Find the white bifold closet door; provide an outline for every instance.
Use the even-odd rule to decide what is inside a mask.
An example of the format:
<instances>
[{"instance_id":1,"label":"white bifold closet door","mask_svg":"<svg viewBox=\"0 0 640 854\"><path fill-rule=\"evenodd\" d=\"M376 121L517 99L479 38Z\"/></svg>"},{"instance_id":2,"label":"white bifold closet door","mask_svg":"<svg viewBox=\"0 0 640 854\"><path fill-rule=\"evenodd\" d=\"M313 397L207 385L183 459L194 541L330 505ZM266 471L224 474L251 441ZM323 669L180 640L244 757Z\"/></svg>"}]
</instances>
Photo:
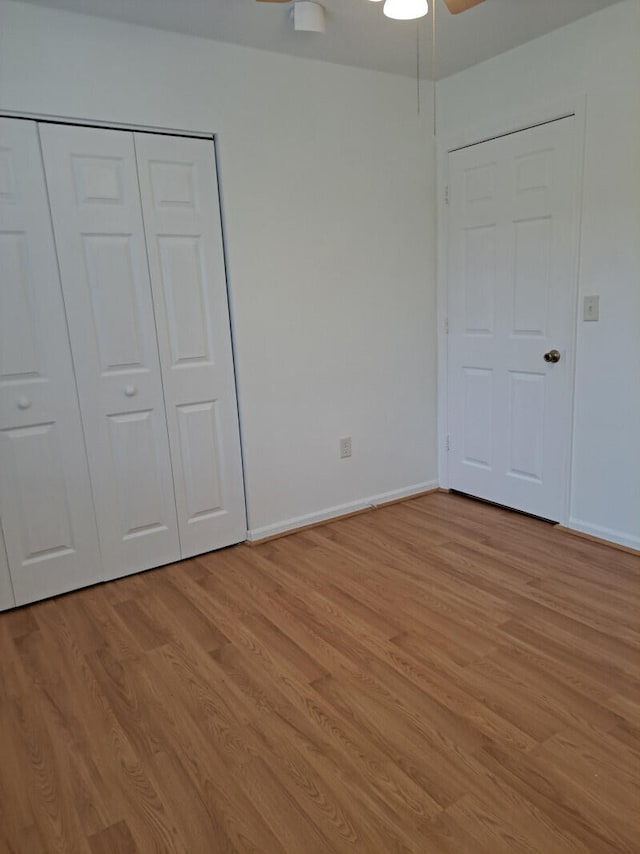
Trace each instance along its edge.
<instances>
[{"instance_id":1,"label":"white bifold closet door","mask_svg":"<svg viewBox=\"0 0 640 854\"><path fill-rule=\"evenodd\" d=\"M40 127L44 161L85 434L104 566L107 578L124 575L239 542L245 538L246 525L239 432L214 151L210 140L48 124Z\"/></svg>"},{"instance_id":2,"label":"white bifold closet door","mask_svg":"<svg viewBox=\"0 0 640 854\"><path fill-rule=\"evenodd\" d=\"M48 124L40 126L43 155L85 434L105 575L115 577L178 560L181 556L161 377L133 138L129 132Z\"/></svg>"},{"instance_id":3,"label":"white bifold closet door","mask_svg":"<svg viewBox=\"0 0 640 854\"><path fill-rule=\"evenodd\" d=\"M36 123L0 118L0 520L4 537L0 536L0 608L20 604L90 584L103 579L88 470L48 205ZM7 562L11 573L11 585L6 572Z\"/></svg>"},{"instance_id":4,"label":"white bifold closet door","mask_svg":"<svg viewBox=\"0 0 640 854\"><path fill-rule=\"evenodd\" d=\"M211 141L141 133L134 134L160 353L182 554L183 558L242 540L246 531L239 434L216 171Z\"/></svg>"},{"instance_id":5,"label":"white bifold closet door","mask_svg":"<svg viewBox=\"0 0 640 854\"><path fill-rule=\"evenodd\" d=\"M6 610L15 606L15 599L9 569L8 561L1 526L0 528L0 611Z\"/></svg>"}]
</instances>

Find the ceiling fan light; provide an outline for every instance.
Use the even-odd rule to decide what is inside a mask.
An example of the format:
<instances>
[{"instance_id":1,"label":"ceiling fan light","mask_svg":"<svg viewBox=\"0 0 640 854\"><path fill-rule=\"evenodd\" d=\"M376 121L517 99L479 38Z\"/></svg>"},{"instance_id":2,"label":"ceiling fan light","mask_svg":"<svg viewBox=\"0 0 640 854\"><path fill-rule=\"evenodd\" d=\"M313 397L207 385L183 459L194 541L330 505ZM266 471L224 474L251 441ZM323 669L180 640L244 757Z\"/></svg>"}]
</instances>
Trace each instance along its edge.
<instances>
[{"instance_id":1,"label":"ceiling fan light","mask_svg":"<svg viewBox=\"0 0 640 854\"><path fill-rule=\"evenodd\" d=\"M326 28L324 7L319 3L308 0L295 0L292 11L295 30L311 32L324 33Z\"/></svg>"},{"instance_id":2,"label":"ceiling fan light","mask_svg":"<svg viewBox=\"0 0 640 854\"><path fill-rule=\"evenodd\" d=\"M410 20L419 18L425 16L428 12L428 4L427 0L385 0L385 4L383 9L385 16L398 20Z\"/></svg>"}]
</instances>

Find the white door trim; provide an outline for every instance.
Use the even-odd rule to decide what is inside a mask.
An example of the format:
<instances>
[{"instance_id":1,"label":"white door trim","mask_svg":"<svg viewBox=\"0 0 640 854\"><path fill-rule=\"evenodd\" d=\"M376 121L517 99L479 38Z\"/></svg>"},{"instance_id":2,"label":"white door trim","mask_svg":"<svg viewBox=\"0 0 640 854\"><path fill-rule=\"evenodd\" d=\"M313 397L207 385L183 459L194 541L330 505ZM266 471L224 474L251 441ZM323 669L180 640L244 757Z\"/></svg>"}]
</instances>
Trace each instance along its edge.
<instances>
[{"instance_id":1,"label":"white door trim","mask_svg":"<svg viewBox=\"0 0 640 854\"><path fill-rule=\"evenodd\" d=\"M575 321L572 327L570 362L568 366L571 391L571 415L569 444L570 452L567 456L566 493L561 524L568 526L570 518L571 483L575 408L576 343L577 339L579 276L585 128L587 109L587 96L577 96L565 100L537 107L521 113L500 115L489 123L474 126L442 137L437 143L437 172L436 181L437 203L437 250L436 275L437 297L437 398L438 480L441 488L449 489L448 453L447 448L449 430L448 417L448 344L447 334L448 302L448 203L446 197L449 180L449 154L456 150L574 115L576 143L574 163L576 188L573 216L572 264L575 293Z\"/></svg>"},{"instance_id":2,"label":"white door trim","mask_svg":"<svg viewBox=\"0 0 640 854\"><path fill-rule=\"evenodd\" d=\"M215 136L214 131L188 129L166 128L132 123L100 120L93 118L88 118L24 111L2 109L0 113L0 117L13 118L31 120L42 123L51 123L119 130L144 132L175 136L186 136L213 140Z\"/></svg>"}]
</instances>

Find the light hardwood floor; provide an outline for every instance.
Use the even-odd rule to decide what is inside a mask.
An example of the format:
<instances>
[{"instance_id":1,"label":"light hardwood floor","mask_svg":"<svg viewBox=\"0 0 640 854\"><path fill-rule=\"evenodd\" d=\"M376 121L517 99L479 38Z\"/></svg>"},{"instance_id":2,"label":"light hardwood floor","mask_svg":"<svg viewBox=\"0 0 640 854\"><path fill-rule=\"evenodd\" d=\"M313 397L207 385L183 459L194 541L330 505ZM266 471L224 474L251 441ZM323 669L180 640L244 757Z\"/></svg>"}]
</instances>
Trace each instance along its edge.
<instances>
[{"instance_id":1,"label":"light hardwood floor","mask_svg":"<svg viewBox=\"0 0 640 854\"><path fill-rule=\"evenodd\" d=\"M640 559L554 530L547 524L453 495L434 494L252 548L244 545L0 615L0 851L15 854L112 854L140 852L299 854L417 852L421 854L639 854L640 843Z\"/></svg>"}]
</instances>

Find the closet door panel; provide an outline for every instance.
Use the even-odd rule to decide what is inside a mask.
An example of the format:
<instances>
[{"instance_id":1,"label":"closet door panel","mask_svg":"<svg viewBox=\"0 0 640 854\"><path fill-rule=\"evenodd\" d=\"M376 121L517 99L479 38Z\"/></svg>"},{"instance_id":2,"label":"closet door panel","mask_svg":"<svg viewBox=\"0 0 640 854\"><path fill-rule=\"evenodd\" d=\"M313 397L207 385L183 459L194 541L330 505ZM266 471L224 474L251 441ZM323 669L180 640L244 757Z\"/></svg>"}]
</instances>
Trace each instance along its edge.
<instances>
[{"instance_id":1,"label":"closet door panel","mask_svg":"<svg viewBox=\"0 0 640 854\"><path fill-rule=\"evenodd\" d=\"M4 540L1 525L0 527L0 611L9 609L15 606L15 600L10 575Z\"/></svg>"},{"instance_id":2,"label":"closet door panel","mask_svg":"<svg viewBox=\"0 0 640 854\"><path fill-rule=\"evenodd\" d=\"M0 514L16 605L103 580L103 575L77 397L36 125L26 121L0 118ZM6 585L0 578L0 608L11 604Z\"/></svg>"},{"instance_id":3,"label":"closet door panel","mask_svg":"<svg viewBox=\"0 0 640 854\"><path fill-rule=\"evenodd\" d=\"M165 395L183 558L244 540L247 536L237 409L213 141L135 133L135 141Z\"/></svg>"},{"instance_id":4,"label":"closet door panel","mask_svg":"<svg viewBox=\"0 0 640 854\"><path fill-rule=\"evenodd\" d=\"M132 134L126 132L41 124L40 131L84 425L103 556L108 577L115 577L177 560L180 554L172 475L152 301Z\"/></svg>"}]
</instances>

